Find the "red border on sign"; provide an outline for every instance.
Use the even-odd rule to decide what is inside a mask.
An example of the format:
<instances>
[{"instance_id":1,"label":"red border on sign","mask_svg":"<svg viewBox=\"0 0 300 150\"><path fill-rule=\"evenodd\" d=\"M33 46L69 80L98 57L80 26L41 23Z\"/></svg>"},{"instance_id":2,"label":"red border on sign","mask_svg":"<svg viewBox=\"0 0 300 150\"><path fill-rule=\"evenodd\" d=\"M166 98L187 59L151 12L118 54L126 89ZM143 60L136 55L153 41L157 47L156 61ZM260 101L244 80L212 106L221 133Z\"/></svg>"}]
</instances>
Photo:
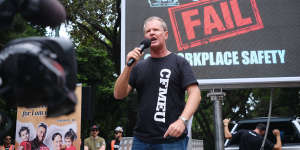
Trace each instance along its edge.
<instances>
[{"instance_id":1,"label":"red border on sign","mask_svg":"<svg viewBox=\"0 0 300 150\"><path fill-rule=\"evenodd\" d=\"M201 0L199 1L190 3L174 7L172 7L168 9L171 22L178 50L180 51L189 49L190 48L206 44L227 38L235 36L242 34L249 33L247 32L258 30L264 28L264 26L255 0L250 0L250 1L255 18L256 22L256 24L255 24L227 32L227 33L218 34L210 37L204 38L191 42L187 43L183 43L183 42L180 35L180 30L179 30L175 15L175 12L181 10L201 5L212 3L222 1L220 0Z\"/></svg>"}]
</instances>

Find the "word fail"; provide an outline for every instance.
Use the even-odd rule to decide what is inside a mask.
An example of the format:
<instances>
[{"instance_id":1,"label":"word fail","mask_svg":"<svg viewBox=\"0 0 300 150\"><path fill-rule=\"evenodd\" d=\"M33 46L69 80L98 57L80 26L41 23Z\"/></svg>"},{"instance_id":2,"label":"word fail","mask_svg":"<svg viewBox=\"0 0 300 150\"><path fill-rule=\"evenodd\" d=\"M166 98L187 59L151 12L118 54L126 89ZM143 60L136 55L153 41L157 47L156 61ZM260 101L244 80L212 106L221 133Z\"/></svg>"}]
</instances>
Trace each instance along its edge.
<instances>
[{"instance_id":1,"label":"word fail","mask_svg":"<svg viewBox=\"0 0 300 150\"><path fill-rule=\"evenodd\" d=\"M174 7L168 9L173 31L177 46L179 51L186 50L190 48L202 45L246 33L264 28L264 26L255 0L198 0L200 1L185 4Z\"/></svg>"}]
</instances>

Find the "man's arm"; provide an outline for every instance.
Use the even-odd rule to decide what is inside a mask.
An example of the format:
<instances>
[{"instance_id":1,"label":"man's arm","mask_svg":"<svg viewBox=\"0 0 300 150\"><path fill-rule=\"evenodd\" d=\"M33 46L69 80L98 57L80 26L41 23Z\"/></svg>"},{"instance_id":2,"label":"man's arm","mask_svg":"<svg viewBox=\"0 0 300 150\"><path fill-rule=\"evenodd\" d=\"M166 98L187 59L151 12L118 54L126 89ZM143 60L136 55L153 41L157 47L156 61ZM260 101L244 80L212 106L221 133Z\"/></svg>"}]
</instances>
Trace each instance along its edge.
<instances>
[{"instance_id":1,"label":"man's arm","mask_svg":"<svg viewBox=\"0 0 300 150\"><path fill-rule=\"evenodd\" d=\"M128 53L126 61L127 62L128 62L130 58L134 58L136 60L133 65L129 66L128 67L126 62L126 64L125 67L123 71L120 75L115 83L114 90L114 97L117 99L122 99L126 97L127 97L130 92L132 88L129 84L130 73L134 65L138 62L140 58L143 54L143 52L141 55L140 50L142 49L138 48L133 49L130 53Z\"/></svg>"},{"instance_id":2,"label":"man's arm","mask_svg":"<svg viewBox=\"0 0 300 150\"><path fill-rule=\"evenodd\" d=\"M188 120L189 119L190 119L197 109L199 104L200 104L201 98L200 90L197 84L192 84L194 85L189 85L187 88L188 95L188 99L184 109L181 115L181 117L182 117ZM165 138L168 136L177 137L181 136L185 129L186 128L184 123L183 120L179 119L178 120L171 124L170 125L167 131L165 132L164 137Z\"/></svg>"},{"instance_id":3,"label":"man's arm","mask_svg":"<svg viewBox=\"0 0 300 150\"><path fill-rule=\"evenodd\" d=\"M88 150L89 149L88 146L84 146L84 150Z\"/></svg>"},{"instance_id":4,"label":"man's arm","mask_svg":"<svg viewBox=\"0 0 300 150\"><path fill-rule=\"evenodd\" d=\"M231 119L225 119L223 120L224 128L224 135L226 139L231 139L232 138L232 134L230 132L228 127L230 120Z\"/></svg>"},{"instance_id":5,"label":"man's arm","mask_svg":"<svg viewBox=\"0 0 300 150\"><path fill-rule=\"evenodd\" d=\"M130 92L132 88L129 84L130 73L132 69L132 67L125 66L125 67L123 71L115 83L114 90L114 97L117 99L123 99L123 98L127 97Z\"/></svg>"},{"instance_id":6,"label":"man's arm","mask_svg":"<svg viewBox=\"0 0 300 150\"><path fill-rule=\"evenodd\" d=\"M273 132L273 133L276 137L276 143L273 148L273 150L281 150L282 148L282 144L280 136L280 131L278 129L274 129Z\"/></svg>"},{"instance_id":7,"label":"man's arm","mask_svg":"<svg viewBox=\"0 0 300 150\"><path fill-rule=\"evenodd\" d=\"M99 150L105 150L106 146L107 145L102 145Z\"/></svg>"}]
</instances>

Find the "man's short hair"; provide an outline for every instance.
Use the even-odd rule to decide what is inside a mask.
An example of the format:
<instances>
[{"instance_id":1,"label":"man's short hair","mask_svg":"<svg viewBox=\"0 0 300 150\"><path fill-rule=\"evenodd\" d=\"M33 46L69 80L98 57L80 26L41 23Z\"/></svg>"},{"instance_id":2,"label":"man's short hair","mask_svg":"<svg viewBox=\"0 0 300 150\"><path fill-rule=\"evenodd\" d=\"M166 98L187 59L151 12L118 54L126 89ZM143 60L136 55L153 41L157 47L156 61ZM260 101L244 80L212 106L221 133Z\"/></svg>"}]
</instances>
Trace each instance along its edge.
<instances>
[{"instance_id":1,"label":"man's short hair","mask_svg":"<svg viewBox=\"0 0 300 150\"><path fill-rule=\"evenodd\" d=\"M266 125L262 123L260 123L256 125L256 128L262 130L260 131L265 131L266 129Z\"/></svg>"},{"instance_id":2,"label":"man's short hair","mask_svg":"<svg viewBox=\"0 0 300 150\"><path fill-rule=\"evenodd\" d=\"M162 27L164 31L168 31L168 29L165 21L161 18L156 16L154 16L147 18L144 22L144 24L143 29L145 33L145 27L147 23L153 20L157 20L157 21L161 22Z\"/></svg>"}]
</instances>

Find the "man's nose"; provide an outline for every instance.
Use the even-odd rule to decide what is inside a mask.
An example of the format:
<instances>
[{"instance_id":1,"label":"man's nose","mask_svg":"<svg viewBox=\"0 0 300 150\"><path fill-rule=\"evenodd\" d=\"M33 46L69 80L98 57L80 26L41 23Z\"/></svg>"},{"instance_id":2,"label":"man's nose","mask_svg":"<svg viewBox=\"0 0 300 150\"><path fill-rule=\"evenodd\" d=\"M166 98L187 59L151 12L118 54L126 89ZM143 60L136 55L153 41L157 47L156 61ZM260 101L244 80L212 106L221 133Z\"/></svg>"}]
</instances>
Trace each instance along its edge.
<instances>
[{"instance_id":1,"label":"man's nose","mask_svg":"<svg viewBox=\"0 0 300 150\"><path fill-rule=\"evenodd\" d=\"M154 30L150 30L150 35L154 35L155 33L155 31Z\"/></svg>"}]
</instances>

